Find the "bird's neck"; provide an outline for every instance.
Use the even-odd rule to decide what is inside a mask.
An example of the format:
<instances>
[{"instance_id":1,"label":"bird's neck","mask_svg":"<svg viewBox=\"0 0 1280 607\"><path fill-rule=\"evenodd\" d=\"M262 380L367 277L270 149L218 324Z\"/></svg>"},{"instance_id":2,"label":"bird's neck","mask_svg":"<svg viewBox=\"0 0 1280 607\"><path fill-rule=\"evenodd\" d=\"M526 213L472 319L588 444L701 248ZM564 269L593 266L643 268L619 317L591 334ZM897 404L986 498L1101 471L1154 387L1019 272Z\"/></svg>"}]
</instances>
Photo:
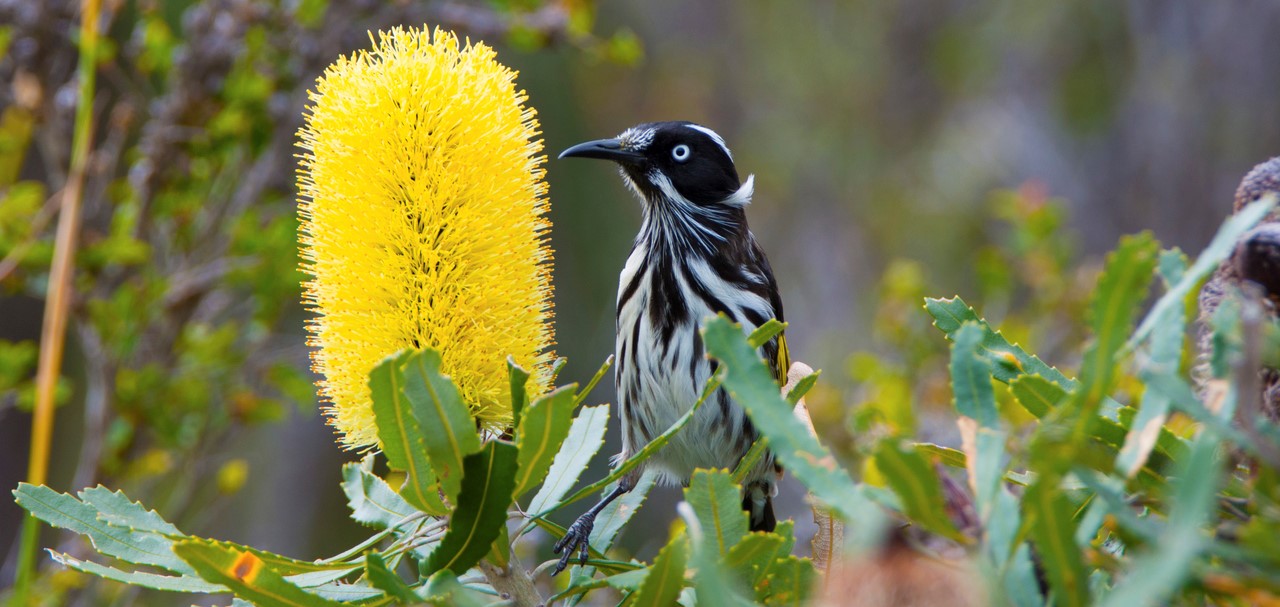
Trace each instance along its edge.
<instances>
[{"instance_id":1,"label":"bird's neck","mask_svg":"<svg viewBox=\"0 0 1280 607\"><path fill-rule=\"evenodd\" d=\"M650 250L666 249L676 256L694 255L708 257L726 253L746 241L749 232L743 207L719 204L698 205L682 200L675 200L665 197L657 197L645 200L643 221L635 245Z\"/></svg>"}]
</instances>

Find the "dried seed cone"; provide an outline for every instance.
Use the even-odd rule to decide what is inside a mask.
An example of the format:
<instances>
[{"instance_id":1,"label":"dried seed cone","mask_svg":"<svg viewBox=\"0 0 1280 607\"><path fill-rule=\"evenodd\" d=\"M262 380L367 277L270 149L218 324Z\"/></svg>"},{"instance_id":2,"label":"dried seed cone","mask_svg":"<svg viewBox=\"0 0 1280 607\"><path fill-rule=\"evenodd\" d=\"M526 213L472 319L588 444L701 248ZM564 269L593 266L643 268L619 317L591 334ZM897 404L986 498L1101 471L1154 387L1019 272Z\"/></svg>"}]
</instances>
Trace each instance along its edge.
<instances>
[{"instance_id":1,"label":"dried seed cone","mask_svg":"<svg viewBox=\"0 0 1280 607\"><path fill-rule=\"evenodd\" d=\"M462 44L451 32L396 29L379 34L374 49L338 59L318 80L301 130L299 184L303 269L312 277L305 285L305 302L317 316L309 323L312 356L326 410L346 447L360 448L378 445L366 377L379 360L403 348L434 347L442 352L444 373L450 374L481 425L495 431L511 421L507 355L532 371L529 393L546 391L552 354L550 263L542 147L534 110L524 105L528 96L514 86L516 73L496 62L494 50L482 44Z\"/></svg>"}]
</instances>

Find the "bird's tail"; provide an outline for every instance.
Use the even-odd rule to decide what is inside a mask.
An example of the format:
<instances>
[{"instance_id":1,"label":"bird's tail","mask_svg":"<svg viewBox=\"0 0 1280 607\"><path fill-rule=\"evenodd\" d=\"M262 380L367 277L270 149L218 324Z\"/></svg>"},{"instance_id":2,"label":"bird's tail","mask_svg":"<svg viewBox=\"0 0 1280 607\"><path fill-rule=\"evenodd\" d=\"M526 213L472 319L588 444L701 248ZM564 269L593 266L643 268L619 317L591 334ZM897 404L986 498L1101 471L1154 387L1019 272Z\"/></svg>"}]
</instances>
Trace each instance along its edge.
<instances>
[{"instance_id":1,"label":"bird's tail","mask_svg":"<svg viewBox=\"0 0 1280 607\"><path fill-rule=\"evenodd\" d=\"M742 507L749 515L749 530L753 532L759 531L772 532L776 527L777 522L772 505L772 493L769 487L758 483L753 483L744 489L743 494Z\"/></svg>"}]
</instances>

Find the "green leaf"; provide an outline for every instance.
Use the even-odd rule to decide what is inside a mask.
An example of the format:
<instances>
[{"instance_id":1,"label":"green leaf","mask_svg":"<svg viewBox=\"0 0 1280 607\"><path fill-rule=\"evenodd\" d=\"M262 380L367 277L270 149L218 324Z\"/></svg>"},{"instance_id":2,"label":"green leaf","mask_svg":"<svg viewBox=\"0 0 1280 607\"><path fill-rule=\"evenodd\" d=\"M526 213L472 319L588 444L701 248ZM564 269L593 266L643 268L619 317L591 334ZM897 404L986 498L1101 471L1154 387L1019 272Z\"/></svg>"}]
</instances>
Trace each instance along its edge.
<instances>
[{"instance_id":1,"label":"green leaf","mask_svg":"<svg viewBox=\"0 0 1280 607\"><path fill-rule=\"evenodd\" d=\"M529 372L518 365L513 356L508 356L507 360L513 419L513 426L519 429L522 419L523 410L528 397L526 390L527 382L530 376Z\"/></svg>"},{"instance_id":2,"label":"green leaf","mask_svg":"<svg viewBox=\"0 0 1280 607\"><path fill-rule=\"evenodd\" d=\"M505 524L498 527L499 532L498 537L492 544L489 551L483 558L500 569L505 569L509 565L511 558L511 542L508 528Z\"/></svg>"},{"instance_id":3,"label":"green leaf","mask_svg":"<svg viewBox=\"0 0 1280 607\"><path fill-rule=\"evenodd\" d=\"M1116 468L1128 477L1132 478L1147 461L1152 452L1161 441L1163 426L1168 417L1171 401L1164 393L1157 391L1146 391L1143 395L1140 408L1132 421L1121 450L1116 459ZM1140 359L1138 376L1148 383L1156 375L1179 374L1186 327L1186 306L1167 306L1158 322L1161 329L1151 337L1149 355ZM1181 254L1170 251L1161 256L1161 271L1168 282L1177 282L1185 272L1185 259Z\"/></svg>"},{"instance_id":4,"label":"green leaf","mask_svg":"<svg viewBox=\"0 0 1280 607\"><path fill-rule=\"evenodd\" d=\"M1199 554L1208 546L1208 540L1200 528L1213 517L1216 498L1216 493L1222 474L1222 466L1218 452L1219 438L1207 429L1192 443L1191 452L1176 477L1168 528L1160 535L1149 551L1135 557L1128 572L1103 603L1103 607L1127 607L1133 605L1165 605L1185 583Z\"/></svg>"},{"instance_id":5,"label":"green leaf","mask_svg":"<svg viewBox=\"0 0 1280 607\"><path fill-rule=\"evenodd\" d=\"M1074 509L1066 496L1056 486L1057 478L1047 480L1042 477L1025 492L1022 502L1030 525L1030 533L1058 605L1076 606L1087 605L1089 597L1087 576L1080 549L1074 538L1076 526L1072 518Z\"/></svg>"},{"instance_id":6,"label":"green leaf","mask_svg":"<svg viewBox=\"0 0 1280 607\"><path fill-rule=\"evenodd\" d=\"M439 546L431 553L424 572L428 575L444 569L460 574L464 573L481 559L500 535L500 527L506 524L507 508L511 505L516 473L517 447L501 440L490 440L479 452L465 457L461 490L447 531Z\"/></svg>"},{"instance_id":7,"label":"green leaf","mask_svg":"<svg viewBox=\"0 0 1280 607\"><path fill-rule=\"evenodd\" d=\"M747 337L747 342L754 348L760 348L770 340L782 333L786 329L786 324L774 318L771 318L751 332ZM786 370L781 370L785 377Z\"/></svg>"},{"instance_id":8,"label":"green leaf","mask_svg":"<svg viewBox=\"0 0 1280 607\"><path fill-rule=\"evenodd\" d=\"M355 584L340 582L335 582L328 584L308 589L308 592L326 599L348 603L356 603L362 607L378 607L396 604L393 598L389 597L380 590L361 584Z\"/></svg>"},{"instance_id":9,"label":"green leaf","mask_svg":"<svg viewBox=\"0 0 1280 607\"><path fill-rule=\"evenodd\" d=\"M675 604L684 584L685 566L688 554L688 542L684 535L678 535L659 551L643 582L634 595L630 604L634 607L668 607Z\"/></svg>"},{"instance_id":10,"label":"green leaf","mask_svg":"<svg viewBox=\"0 0 1280 607\"><path fill-rule=\"evenodd\" d=\"M442 607L485 607L491 604L491 598L480 594L465 587L459 582L455 574L449 570L441 570L430 576L424 585L422 594L431 605Z\"/></svg>"},{"instance_id":11,"label":"green leaf","mask_svg":"<svg viewBox=\"0 0 1280 607\"><path fill-rule=\"evenodd\" d=\"M816 571L811 559L788 556L777 560L766 580L762 584L764 595L764 604L771 606L775 605L798 606L804 605L816 576Z\"/></svg>"},{"instance_id":12,"label":"green leaf","mask_svg":"<svg viewBox=\"0 0 1280 607\"><path fill-rule=\"evenodd\" d=\"M602 553L607 552L612 546L620 530L634 515L643 503L655 483L657 476L656 471L647 471L640 476L632 490L611 502L597 515L589 543L595 549ZM611 486L605 490L606 495L612 490Z\"/></svg>"},{"instance_id":13,"label":"green leaf","mask_svg":"<svg viewBox=\"0 0 1280 607\"><path fill-rule=\"evenodd\" d=\"M935 319L934 325L945 333L949 338L954 339L954 334L967 322L975 322L983 329L983 336L980 353L992 362L992 376L1005 384L1025 373L1040 375L1064 386L1074 386L1074 382L1053 367L1045 363L1035 356L1029 354L1015 344L1010 344L1001 333L996 331L959 297L949 299L926 298L925 310Z\"/></svg>"},{"instance_id":14,"label":"green leaf","mask_svg":"<svg viewBox=\"0 0 1280 607\"><path fill-rule=\"evenodd\" d=\"M372 472L373 455L369 454L358 463L354 462L345 464L342 469L343 479L342 488L348 499L348 504L352 511L352 518L358 522L379 529L385 529L399 523L412 514L418 512L383 480Z\"/></svg>"},{"instance_id":15,"label":"green leaf","mask_svg":"<svg viewBox=\"0 0 1280 607\"><path fill-rule=\"evenodd\" d=\"M742 508L742 488L732 481L731 476L727 471L698 469L693 472L689 486L684 489L684 498L691 506L701 524L704 539L717 554L724 555L746 535L749 527L747 514Z\"/></svg>"},{"instance_id":16,"label":"green leaf","mask_svg":"<svg viewBox=\"0 0 1280 607\"><path fill-rule=\"evenodd\" d=\"M468 455L478 452L481 447L474 420L452 381L441 373L442 358L437 351L426 349L409 357L403 364L404 385L403 391L412 408L412 412L420 427L427 456L445 494L450 501L455 504L462 482L463 459Z\"/></svg>"},{"instance_id":17,"label":"green leaf","mask_svg":"<svg viewBox=\"0 0 1280 607\"><path fill-rule=\"evenodd\" d=\"M909 519L929 530L961 542L968 542L955 527L946 511L942 490L934 470L920 455L894 438L888 438L879 442L874 455L877 468L883 473L890 486L900 498Z\"/></svg>"},{"instance_id":18,"label":"green leaf","mask_svg":"<svg viewBox=\"0 0 1280 607\"><path fill-rule=\"evenodd\" d=\"M735 467L732 474L732 479L734 483L741 484L747 476L752 473L768 448L768 441L763 437L757 439L738 462Z\"/></svg>"},{"instance_id":19,"label":"green leaf","mask_svg":"<svg viewBox=\"0 0 1280 607\"><path fill-rule=\"evenodd\" d=\"M774 533L753 532L746 535L742 540L732 547L724 558L724 562L731 570L749 573L749 579L753 588L763 581L777 559L787 556L790 550L786 546L786 538Z\"/></svg>"},{"instance_id":20,"label":"green leaf","mask_svg":"<svg viewBox=\"0 0 1280 607\"><path fill-rule=\"evenodd\" d=\"M1029 412L1037 418L1043 418L1049 415L1067 395L1067 391L1059 385L1039 375L1024 375L1017 378L1009 384L1010 391L1018 402Z\"/></svg>"},{"instance_id":21,"label":"green leaf","mask_svg":"<svg viewBox=\"0 0 1280 607\"><path fill-rule=\"evenodd\" d=\"M388 595L407 604L413 604L422 601L401 578L388 568L386 563L378 553L369 551L366 555L365 566L366 578L371 586L384 592Z\"/></svg>"},{"instance_id":22,"label":"green leaf","mask_svg":"<svg viewBox=\"0 0 1280 607\"><path fill-rule=\"evenodd\" d=\"M404 396L404 378L399 369L414 353L406 350L384 359L370 373L369 382L373 412L381 446L391 469L407 473L405 483L400 492L404 499L418 509L436 516L443 516L449 511L439 496L436 477L426 453L422 431L413 413L411 404Z\"/></svg>"},{"instance_id":23,"label":"green leaf","mask_svg":"<svg viewBox=\"0 0 1280 607\"><path fill-rule=\"evenodd\" d=\"M225 587L207 582L197 577L189 576L172 576L140 571L126 571L107 566L91 561L80 560L70 555L50 550L49 554L53 560L72 569L129 585L175 592L206 593L219 593L230 592Z\"/></svg>"},{"instance_id":24,"label":"green leaf","mask_svg":"<svg viewBox=\"0 0 1280 607\"><path fill-rule=\"evenodd\" d=\"M1078 412L1092 414L1097 410L1106 394L1112 389L1116 372L1116 360L1135 321L1139 306L1146 297L1158 259L1159 245L1148 231L1136 235L1123 237L1117 249L1108 255L1105 266L1092 299L1088 314L1094 338L1084 354L1080 375L1081 385L1070 402L1068 415ZM1077 435L1082 434L1088 420L1076 418Z\"/></svg>"},{"instance_id":25,"label":"green leaf","mask_svg":"<svg viewBox=\"0 0 1280 607\"><path fill-rule=\"evenodd\" d=\"M582 407L571 426L568 437L555 457L541 488L529 504L527 511L539 515L544 514L559 506L561 499L573 486L586 468L590 461L603 445L609 416L609 405L604 405Z\"/></svg>"},{"instance_id":26,"label":"green leaf","mask_svg":"<svg viewBox=\"0 0 1280 607\"><path fill-rule=\"evenodd\" d=\"M72 496L54 491L45 486L22 483L13 493L18 504L37 518L54 527L66 529L89 537L95 549L100 553L131 563L156 566L176 573L189 574L196 573L187 564L174 556L171 550L173 540L157 533L109 524L100 518L98 508L84 503ZM117 516L129 517L129 509L116 512Z\"/></svg>"},{"instance_id":27,"label":"green leaf","mask_svg":"<svg viewBox=\"0 0 1280 607\"><path fill-rule=\"evenodd\" d=\"M580 489L558 503L557 508L572 503L597 492L620 479L664 446L691 421L709 397L719 386L719 379L715 375L708 380L699 399L663 433L652 439L649 443L613 468L605 478Z\"/></svg>"},{"instance_id":28,"label":"green leaf","mask_svg":"<svg viewBox=\"0 0 1280 607\"><path fill-rule=\"evenodd\" d=\"M1166 314L1166 308L1182 306L1187 295L1224 260L1231 254L1241 236L1264 219L1276 205L1277 199L1275 193L1269 193L1233 215L1220 227L1216 235L1194 263L1168 291L1156 302L1125 345L1125 350L1132 350L1158 326L1159 319Z\"/></svg>"},{"instance_id":29,"label":"green leaf","mask_svg":"<svg viewBox=\"0 0 1280 607\"><path fill-rule=\"evenodd\" d=\"M139 503L132 501L121 491L113 492L100 485L93 488L83 490L78 493L78 497L85 503L97 509L99 519L111 525L130 528L139 531L148 531L168 536L184 537L185 536L177 527L166 521L156 511L147 509Z\"/></svg>"},{"instance_id":30,"label":"green leaf","mask_svg":"<svg viewBox=\"0 0 1280 607\"><path fill-rule=\"evenodd\" d=\"M952 336L953 342L951 350L950 372L955 406L960 413L977 421L982 427L995 427L998 419L993 390L991 384L992 366L986 358L980 355L983 339L985 334L980 324L967 320Z\"/></svg>"},{"instance_id":31,"label":"green leaf","mask_svg":"<svg viewBox=\"0 0 1280 607\"><path fill-rule=\"evenodd\" d=\"M887 520L879 505L875 504L863 489L855 485L847 473L794 415L790 404L782 397L770 371L747 340L739 327L721 315L708 321L704 330L704 340L708 353L719 360L724 371L724 383L734 400L747 412L755 426L769 442L778 460L822 502L849 521L857 521L858 525L852 530L864 546L878 542Z\"/></svg>"},{"instance_id":32,"label":"green leaf","mask_svg":"<svg viewBox=\"0 0 1280 607\"><path fill-rule=\"evenodd\" d=\"M590 394L612 366L614 361L614 355L609 355L605 361L589 381L585 387L581 390L575 398L575 406L581 404Z\"/></svg>"},{"instance_id":33,"label":"green leaf","mask_svg":"<svg viewBox=\"0 0 1280 607\"><path fill-rule=\"evenodd\" d=\"M533 402L528 408L516 433L516 444L519 450L519 469L517 475L515 495L520 496L543 481L571 428L575 403L576 385L569 385L560 388Z\"/></svg>"},{"instance_id":34,"label":"green leaf","mask_svg":"<svg viewBox=\"0 0 1280 607\"><path fill-rule=\"evenodd\" d=\"M708 542L702 542L702 548L694 549L689 568L695 571L692 590L696 597L696 606L701 607L746 607L757 604L746 597L752 596L749 588L742 588L735 577L727 567L723 557L710 546ZM789 526L789 522L779 524L780 530L785 525ZM734 547L736 549L744 545L745 540ZM737 568L737 572L750 573ZM681 604L689 604L686 600ZM750 534L753 536L765 534Z\"/></svg>"},{"instance_id":35,"label":"green leaf","mask_svg":"<svg viewBox=\"0 0 1280 607\"><path fill-rule=\"evenodd\" d=\"M797 382L786 395L787 401L795 406L816 384L821 374L820 370L803 377Z\"/></svg>"},{"instance_id":36,"label":"green leaf","mask_svg":"<svg viewBox=\"0 0 1280 607\"><path fill-rule=\"evenodd\" d=\"M262 607L337 607L338 603L307 592L287 581L263 561L250 552L239 550L233 545L202 539L186 539L174 543L173 552L188 563L205 580L229 588L237 596Z\"/></svg>"}]
</instances>

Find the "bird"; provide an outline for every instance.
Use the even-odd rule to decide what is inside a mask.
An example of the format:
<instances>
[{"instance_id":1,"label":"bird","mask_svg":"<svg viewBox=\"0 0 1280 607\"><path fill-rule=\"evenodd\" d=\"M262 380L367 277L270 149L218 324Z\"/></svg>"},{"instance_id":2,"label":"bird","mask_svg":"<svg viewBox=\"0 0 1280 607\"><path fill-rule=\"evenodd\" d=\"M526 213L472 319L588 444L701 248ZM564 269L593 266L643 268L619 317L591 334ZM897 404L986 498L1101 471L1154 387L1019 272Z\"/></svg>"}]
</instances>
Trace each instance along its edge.
<instances>
[{"instance_id":1,"label":"bird","mask_svg":"<svg viewBox=\"0 0 1280 607\"><path fill-rule=\"evenodd\" d=\"M1274 209L1261 223L1240 237L1232 253L1217 269L1199 292L1199 362L1194 371L1199 391L1202 397L1207 394L1212 376L1209 360L1213 350L1212 318L1223 301L1249 283L1253 283L1263 295L1269 320L1274 321L1280 316L1277 311L1280 306L1280 209ZM1268 194L1280 194L1280 157L1275 157L1254 167L1242 180L1235 194L1233 212L1238 213L1246 206ZM1274 421L1280 421L1280 369L1265 366L1258 371L1261 387L1260 401L1262 413Z\"/></svg>"},{"instance_id":2,"label":"bird","mask_svg":"<svg viewBox=\"0 0 1280 607\"><path fill-rule=\"evenodd\" d=\"M622 448L614 462L624 462L692 408L718 364L706 356L700 327L705 319L721 313L749 332L772 319L784 322L783 305L771 264L748 226L745 211L753 196L754 174L741 182L726 140L710 128L686 121L641 123L612 138L584 142L564 150L558 157L600 159L615 162L625 185L641 200L642 223L620 275L616 301L615 382L622 429ZM621 478L616 488L575 521L552 550L562 556L553 574L564 570L576 548L584 564L595 517L606 505L632 489L645 468L655 470L664 485L687 484L695 468L734 468L760 435L756 427L724 388L717 389L684 429L638 467ZM772 503L782 471L768 450L743 479L742 507L748 514L751 531L772 531L776 524ZM758 351L781 386L791 362L784 331L761 346Z\"/></svg>"}]
</instances>

